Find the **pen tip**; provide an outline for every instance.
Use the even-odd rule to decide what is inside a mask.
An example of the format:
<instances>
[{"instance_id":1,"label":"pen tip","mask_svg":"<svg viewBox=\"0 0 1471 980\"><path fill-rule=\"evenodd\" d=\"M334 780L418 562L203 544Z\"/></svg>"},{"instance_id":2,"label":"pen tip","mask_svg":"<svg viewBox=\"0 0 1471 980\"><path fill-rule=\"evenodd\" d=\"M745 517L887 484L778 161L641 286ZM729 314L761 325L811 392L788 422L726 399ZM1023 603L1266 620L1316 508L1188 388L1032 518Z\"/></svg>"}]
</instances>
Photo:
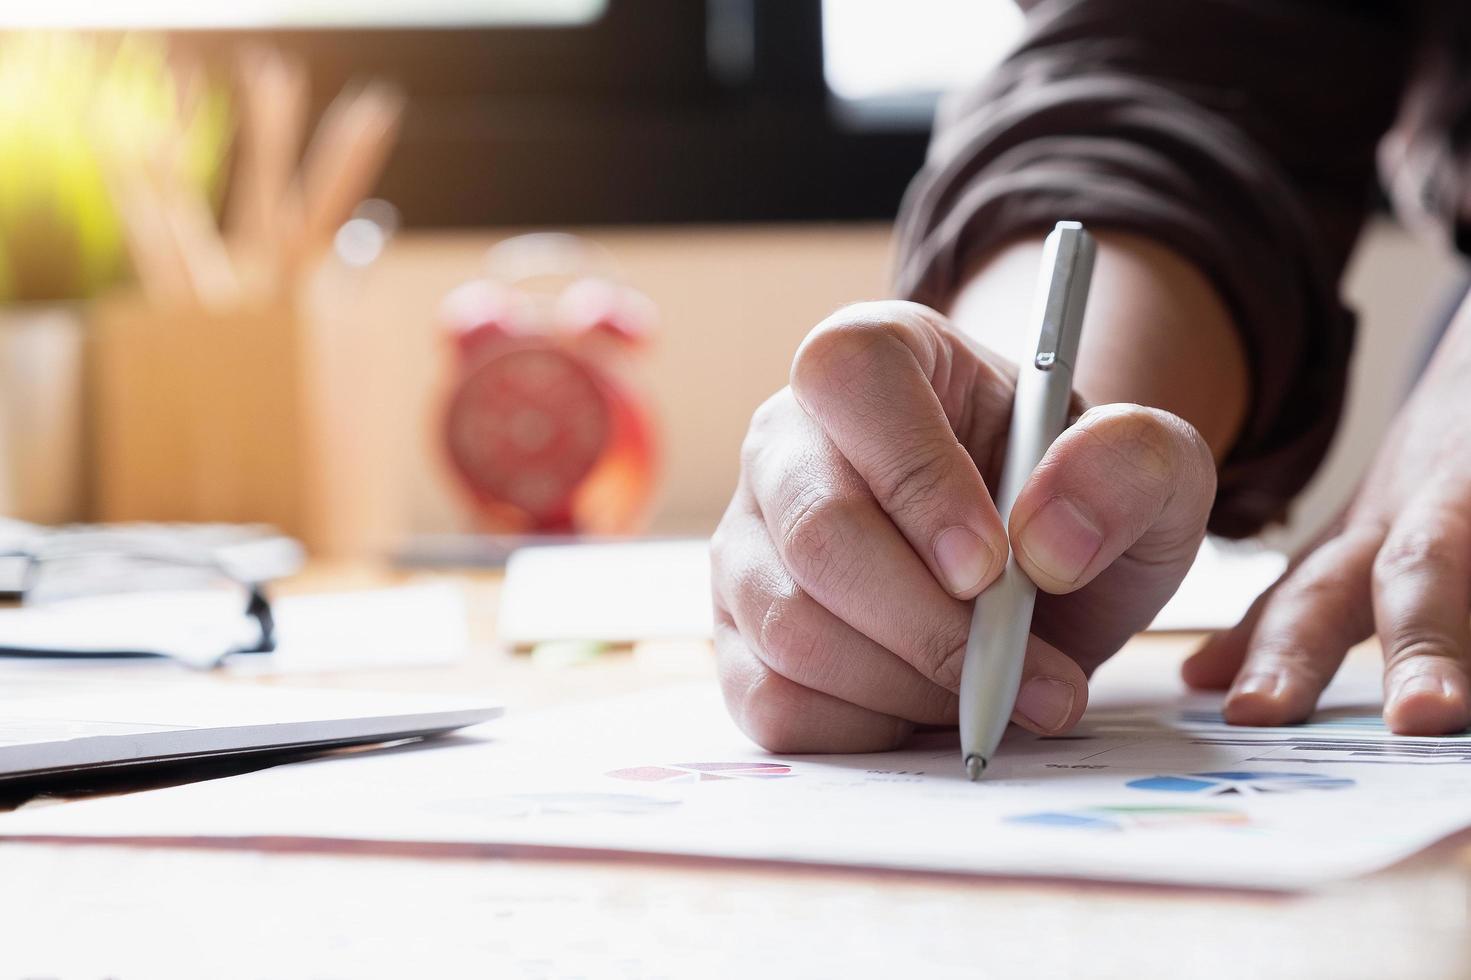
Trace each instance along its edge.
<instances>
[{"instance_id":1,"label":"pen tip","mask_svg":"<svg viewBox=\"0 0 1471 980\"><path fill-rule=\"evenodd\" d=\"M976 754L971 754L966 757L965 762L966 773L969 781L979 781L987 766L987 761L982 757Z\"/></svg>"}]
</instances>

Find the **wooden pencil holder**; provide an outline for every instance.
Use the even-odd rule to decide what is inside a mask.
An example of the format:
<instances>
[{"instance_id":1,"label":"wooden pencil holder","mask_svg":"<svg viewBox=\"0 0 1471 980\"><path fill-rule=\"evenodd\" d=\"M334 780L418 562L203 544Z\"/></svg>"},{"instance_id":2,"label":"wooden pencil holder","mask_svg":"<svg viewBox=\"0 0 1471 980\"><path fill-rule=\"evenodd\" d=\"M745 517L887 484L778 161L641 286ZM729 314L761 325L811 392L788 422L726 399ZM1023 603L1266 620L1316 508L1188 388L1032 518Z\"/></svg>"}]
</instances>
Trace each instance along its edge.
<instances>
[{"instance_id":1,"label":"wooden pencil holder","mask_svg":"<svg viewBox=\"0 0 1471 980\"><path fill-rule=\"evenodd\" d=\"M287 302L217 313L193 308L159 309L131 294L100 300L93 313L92 368L94 506L98 520L266 523L299 538L315 556L362 557L388 546L394 515L390 489L392 461L374 432L374 413L382 400L376 380L389 361L368 330L347 335L353 325L312 320Z\"/></svg>"}]
</instances>

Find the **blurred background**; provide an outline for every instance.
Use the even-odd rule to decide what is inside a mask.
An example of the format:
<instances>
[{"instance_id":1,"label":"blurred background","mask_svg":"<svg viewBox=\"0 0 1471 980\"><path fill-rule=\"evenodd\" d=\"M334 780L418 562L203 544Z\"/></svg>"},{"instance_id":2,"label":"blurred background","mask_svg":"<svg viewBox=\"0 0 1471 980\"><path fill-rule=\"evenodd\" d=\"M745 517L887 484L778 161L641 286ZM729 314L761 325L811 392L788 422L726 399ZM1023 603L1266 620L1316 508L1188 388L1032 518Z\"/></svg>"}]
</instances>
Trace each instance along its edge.
<instances>
[{"instance_id":1,"label":"blurred background","mask_svg":"<svg viewBox=\"0 0 1471 980\"><path fill-rule=\"evenodd\" d=\"M890 220L923 155L938 93L983 74L1017 36L1022 18L1007 0L387 0L239 0L233 3L55 0L0 15L0 515L41 523L141 520L272 523L325 557L463 558L477 533L708 534L734 486L739 444L753 408L780 386L800 337L839 304L887 294ZM1328 465L1274 544L1289 546L1329 516L1367 460L1420 353L1414 341L1446 300L1455 267L1379 220L1354 261L1348 291L1365 318L1348 421Z\"/></svg>"}]
</instances>

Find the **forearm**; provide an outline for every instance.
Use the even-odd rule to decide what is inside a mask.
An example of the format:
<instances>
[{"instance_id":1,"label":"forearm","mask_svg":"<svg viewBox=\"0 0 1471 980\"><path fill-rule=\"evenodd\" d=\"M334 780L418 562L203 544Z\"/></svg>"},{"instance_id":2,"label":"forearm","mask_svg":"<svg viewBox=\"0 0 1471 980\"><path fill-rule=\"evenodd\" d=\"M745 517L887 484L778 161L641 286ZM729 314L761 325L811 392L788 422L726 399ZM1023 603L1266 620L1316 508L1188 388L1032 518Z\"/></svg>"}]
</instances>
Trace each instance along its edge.
<instances>
[{"instance_id":1,"label":"forearm","mask_svg":"<svg viewBox=\"0 0 1471 980\"><path fill-rule=\"evenodd\" d=\"M1168 250L1138 236L1103 231L1095 233L1099 246L1076 376L1077 391L1092 403L1130 402L1168 410L1193 424L1209 445L1218 462L1228 454L1245 420L1250 397L1249 371L1239 334L1218 294L1195 267ZM1041 237L1011 244L983 258L967 276L947 311L960 329L974 339L1016 361L1028 358L1025 323L1033 302L1042 243Z\"/></svg>"},{"instance_id":2,"label":"forearm","mask_svg":"<svg viewBox=\"0 0 1471 980\"><path fill-rule=\"evenodd\" d=\"M1124 266L1161 267L1147 275L1106 273L1098 288L1145 279L1154 285L1120 288L1105 323L1087 329L1092 343L1117 337L1121 351L1090 355L1081 386L1090 397L1166 404L1198 425L1220 460L1213 532L1240 538L1281 519L1328 449L1342 404L1355 320L1339 298L1339 280L1371 197L1376 145L1399 105L1405 65L1418 42L1410 4L1194 4L1155 0L1073 0L1029 5L1026 33L1006 60L975 88L945 100L927 162L906 196L897 227L896 295L950 310L980 269L982 293L998 288L1024 317L1034 282L1029 258L999 286L979 263L1021 236L1039 236L1059 218L1140 236L1168 250L1198 272L1177 274L1179 263L1124 248ZM1009 336L1017 318L993 324L984 316L968 326L991 339ZM1222 305L1240 333L1235 352ZM1196 349L1159 349L1173 340Z\"/></svg>"}]
</instances>

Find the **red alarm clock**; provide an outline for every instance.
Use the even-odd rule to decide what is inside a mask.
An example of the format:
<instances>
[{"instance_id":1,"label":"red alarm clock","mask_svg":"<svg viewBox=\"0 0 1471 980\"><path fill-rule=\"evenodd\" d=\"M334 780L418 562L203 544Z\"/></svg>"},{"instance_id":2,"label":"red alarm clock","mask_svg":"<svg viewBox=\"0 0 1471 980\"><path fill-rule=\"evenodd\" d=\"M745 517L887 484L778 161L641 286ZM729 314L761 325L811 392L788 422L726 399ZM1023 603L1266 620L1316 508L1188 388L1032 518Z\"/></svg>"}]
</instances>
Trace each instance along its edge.
<instances>
[{"instance_id":1,"label":"red alarm clock","mask_svg":"<svg viewBox=\"0 0 1471 980\"><path fill-rule=\"evenodd\" d=\"M443 415L444 442L451 469L483 527L502 532L625 533L637 530L653 492L656 456L651 409L633 381L633 360L653 329L654 309L651 300L602 271L611 265L605 254L572 235L531 235L508 240L492 250L487 262L488 276L460 285L445 298L440 315L451 343L450 389Z\"/></svg>"}]
</instances>

